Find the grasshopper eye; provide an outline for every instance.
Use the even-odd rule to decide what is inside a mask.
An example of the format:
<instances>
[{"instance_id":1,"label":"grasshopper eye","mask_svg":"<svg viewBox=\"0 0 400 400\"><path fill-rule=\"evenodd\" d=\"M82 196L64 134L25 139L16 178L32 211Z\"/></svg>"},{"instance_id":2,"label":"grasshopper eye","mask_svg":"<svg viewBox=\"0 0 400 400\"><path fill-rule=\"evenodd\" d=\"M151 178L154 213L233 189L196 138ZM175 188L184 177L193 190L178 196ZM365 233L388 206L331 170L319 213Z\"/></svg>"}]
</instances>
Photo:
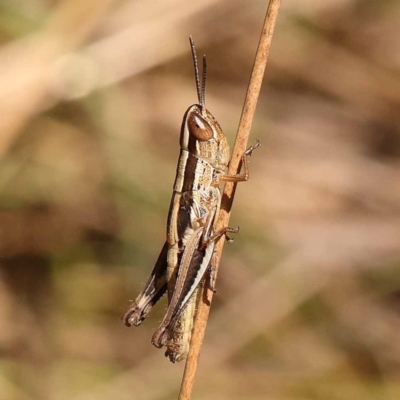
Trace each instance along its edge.
<instances>
[{"instance_id":1,"label":"grasshopper eye","mask_svg":"<svg viewBox=\"0 0 400 400\"><path fill-rule=\"evenodd\" d=\"M202 141L206 141L212 138L213 137L213 133L212 129L208 123L200 116L195 114L192 114L189 118L188 122L188 126L190 134L194 136L197 140Z\"/></svg>"}]
</instances>

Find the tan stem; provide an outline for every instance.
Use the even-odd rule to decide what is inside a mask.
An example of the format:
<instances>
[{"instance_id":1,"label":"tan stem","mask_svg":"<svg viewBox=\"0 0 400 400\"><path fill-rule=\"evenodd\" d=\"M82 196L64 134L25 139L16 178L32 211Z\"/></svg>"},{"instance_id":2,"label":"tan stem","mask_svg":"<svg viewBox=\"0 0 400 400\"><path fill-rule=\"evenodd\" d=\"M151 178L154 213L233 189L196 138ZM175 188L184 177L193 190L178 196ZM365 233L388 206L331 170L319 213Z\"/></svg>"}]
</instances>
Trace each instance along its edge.
<instances>
[{"instance_id":1,"label":"tan stem","mask_svg":"<svg viewBox=\"0 0 400 400\"><path fill-rule=\"evenodd\" d=\"M241 167L240 163L241 157L246 149L260 91L273 34L280 6L280 0L270 0L261 34L260 39L250 80L239 125L228 173L235 174L239 172ZM213 295L213 290L204 289L201 303L199 303L193 330L189 353L186 362L179 398L179 400L190 400L194 383L202 345ZM233 201L236 188L236 184L227 182L225 186L221 205L221 209L216 227L216 231L228 226ZM224 236L216 243L215 253L211 264L215 267L215 274L217 273L224 244Z\"/></svg>"}]
</instances>

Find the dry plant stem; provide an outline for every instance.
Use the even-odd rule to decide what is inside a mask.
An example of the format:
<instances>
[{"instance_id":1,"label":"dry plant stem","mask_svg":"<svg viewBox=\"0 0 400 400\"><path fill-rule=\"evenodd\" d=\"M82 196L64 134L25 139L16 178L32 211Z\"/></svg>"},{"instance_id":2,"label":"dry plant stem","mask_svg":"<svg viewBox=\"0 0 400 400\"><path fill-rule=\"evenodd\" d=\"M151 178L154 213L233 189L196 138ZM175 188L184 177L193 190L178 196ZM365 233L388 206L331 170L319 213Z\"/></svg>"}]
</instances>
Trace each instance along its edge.
<instances>
[{"instance_id":1,"label":"dry plant stem","mask_svg":"<svg viewBox=\"0 0 400 400\"><path fill-rule=\"evenodd\" d=\"M270 0L260 39L250 80L239 125L235 143L229 167L229 174L236 174L240 169L240 163L241 157L246 149L249 136L267 61L268 56L273 34L280 6L280 0ZM200 353L208 318L213 292L206 287L203 291L202 299L199 303L193 330L189 353L187 359L179 397L179 400L190 400L198 364ZM220 213L216 228L218 230L228 226L230 214L236 188L236 184L230 183L226 183L224 190ZM215 273L217 273L225 239L222 237L216 245L215 252L212 263L215 267Z\"/></svg>"}]
</instances>

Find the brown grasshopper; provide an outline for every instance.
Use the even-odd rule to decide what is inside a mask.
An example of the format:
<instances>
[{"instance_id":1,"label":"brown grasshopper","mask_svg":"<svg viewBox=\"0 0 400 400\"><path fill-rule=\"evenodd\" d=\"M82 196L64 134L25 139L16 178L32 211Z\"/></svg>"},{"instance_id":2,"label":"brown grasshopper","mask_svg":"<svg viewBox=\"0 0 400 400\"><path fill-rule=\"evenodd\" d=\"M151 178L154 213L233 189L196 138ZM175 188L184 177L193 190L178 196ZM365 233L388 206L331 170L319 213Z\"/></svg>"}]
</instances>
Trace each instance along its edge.
<instances>
[{"instance_id":1,"label":"brown grasshopper","mask_svg":"<svg viewBox=\"0 0 400 400\"><path fill-rule=\"evenodd\" d=\"M168 309L159 327L152 337L152 344L159 348L167 346L166 356L173 362L184 360L188 352L198 293L206 272L209 271L211 287L214 291L213 269L210 264L217 239L224 235L231 240L226 234L239 231L227 227L218 231L214 230L218 217L221 200L220 185L225 182L236 182L247 181L249 177L247 158L259 144L259 140L242 155L243 173L229 175L227 171L230 155L229 146L225 135L215 118L205 107L205 88L207 67L205 55L203 58L203 76L200 84L197 56L193 40L190 36L190 41L195 73L197 93L199 103L189 107L183 118L180 137L180 152L172 197L167 221L167 238L152 272L143 290L121 318L127 326L139 326L157 301L168 291Z\"/></svg>"}]
</instances>

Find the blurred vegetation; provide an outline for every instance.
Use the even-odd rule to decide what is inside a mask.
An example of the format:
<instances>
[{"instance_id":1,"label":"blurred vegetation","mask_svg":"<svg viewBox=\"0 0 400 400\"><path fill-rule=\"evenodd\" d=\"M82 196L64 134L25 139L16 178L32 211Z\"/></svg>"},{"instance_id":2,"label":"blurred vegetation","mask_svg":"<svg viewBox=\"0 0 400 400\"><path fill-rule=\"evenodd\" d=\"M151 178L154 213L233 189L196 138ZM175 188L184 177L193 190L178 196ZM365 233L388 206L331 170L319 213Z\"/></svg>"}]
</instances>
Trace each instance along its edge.
<instances>
[{"instance_id":1,"label":"blurred vegetation","mask_svg":"<svg viewBox=\"0 0 400 400\"><path fill-rule=\"evenodd\" d=\"M170 364L149 342L166 305L162 303L140 329L127 329L118 321L130 299L134 299L148 276L164 240L166 219L176 167L181 116L197 100L187 36L194 35L199 53L207 53L209 67L207 104L233 142L267 4L261 1L207 0L201 2L110 0L0 0L0 164L0 400L49 399L176 399L183 366ZM252 135L263 144L251 159L251 180L238 188L231 224L242 226L234 244L226 247L194 396L198 399L355 400L400 398L400 112L400 2L388 0L283 1Z\"/></svg>"}]
</instances>

